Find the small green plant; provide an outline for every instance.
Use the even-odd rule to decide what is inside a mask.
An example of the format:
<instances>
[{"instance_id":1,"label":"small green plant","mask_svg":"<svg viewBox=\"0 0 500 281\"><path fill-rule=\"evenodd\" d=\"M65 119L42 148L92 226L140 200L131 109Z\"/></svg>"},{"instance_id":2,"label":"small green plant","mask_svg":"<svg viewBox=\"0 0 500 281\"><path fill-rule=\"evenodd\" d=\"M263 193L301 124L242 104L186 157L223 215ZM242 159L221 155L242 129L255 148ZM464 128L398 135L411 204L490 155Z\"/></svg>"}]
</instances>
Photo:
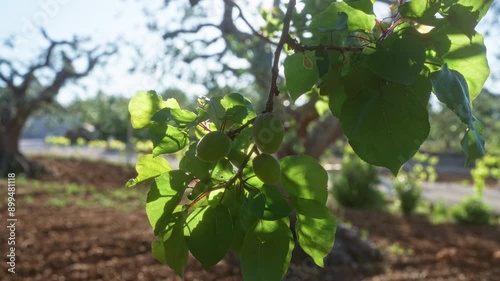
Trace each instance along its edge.
<instances>
[{"instance_id":1,"label":"small green plant","mask_svg":"<svg viewBox=\"0 0 500 281\"><path fill-rule=\"evenodd\" d=\"M85 146L87 142L86 141L84 138L78 137L76 141L77 146Z\"/></svg>"},{"instance_id":2,"label":"small green plant","mask_svg":"<svg viewBox=\"0 0 500 281\"><path fill-rule=\"evenodd\" d=\"M395 255L404 256L409 256L413 254L413 250L411 249L406 249L396 244L391 244L391 245L387 247L388 252L389 252Z\"/></svg>"},{"instance_id":3,"label":"small green plant","mask_svg":"<svg viewBox=\"0 0 500 281\"><path fill-rule=\"evenodd\" d=\"M107 146L107 142L104 140L92 140L88 142L88 146L91 148L100 148L105 149Z\"/></svg>"},{"instance_id":4,"label":"small green plant","mask_svg":"<svg viewBox=\"0 0 500 281\"><path fill-rule=\"evenodd\" d=\"M151 140L147 140L141 141L143 140L137 140L135 144L135 150L140 153L151 153L154 147L152 142Z\"/></svg>"},{"instance_id":5,"label":"small green plant","mask_svg":"<svg viewBox=\"0 0 500 281\"><path fill-rule=\"evenodd\" d=\"M71 144L71 140L63 136L47 136L46 138L45 136L44 142L49 145L56 146L60 146L64 147L72 145Z\"/></svg>"},{"instance_id":6,"label":"small green plant","mask_svg":"<svg viewBox=\"0 0 500 281\"><path fill-rule=\"evenodd\" d=\"M125 151L126 147L126 144L123 142L118 140L112 139L113 140L109 140L107 144L109 149L121 152Z\"/></svg>"},{"instance_id":7,"label":"small green plant","mask_svg":"<svg viewBox=\"0 0 500 281\"><path fill-rule=\"evenodd\" d=\"M470 224L477 224L486 225L491 223L493 219L493 212L491 208L484 202L482 198L476 195L476 196L467 197L458 205L453 208L452 211L453 218L459 223Z\"/></svg>"},{"instance_id":8,"label":"small green plant","mask_svg":"<svg viewBox=\"0 0 500 281\"><path fill-rule=\"evenodd\" d=\"M342 162L342 167L340 173L333 181L333 186L332 193L337 203L344 207L358 208L363 209L373 209L380 210L385 208L386 201L384 195L376 188L380 181L379 180L378 171L376 167L363 161L353 153L351 148L346 146L344 150L344 156Z\"/></svg>"},{"instance_id":9,"label":"small green plant","mask_svg":"<svg viewBox=\"0 0 500 281\"><path fill-rule=\"evenodd\" d=\"M424 181L428 181L432 182L436 180L437 176L435 165L439 162L439 158L436 156L430 156L429 154L417 152L412 159L412 165L410 170L406 171L401 171L394 181L394 187L398 199L397 202L401 211L405 215L410 215L415 212L416 209L421 201L421 195L422 191L421 184Z\"/></svg>"},{"instance_id":10,"label":"small green plant","mask_svg":"<svg viewBox=\"0 0 500 281\"><path fill-rule=\"evenodd\" d=\"M486 179L490 178L490 177L500 181L500 155L494 155L488 154L481 159L476 162L475 168L471 170L471 174L473 181L475 191L477 196L482 196L482 192L485 187L486 183Z\"/></svg>"},{"instance_id":11,"label":"small green plant","mask_svg":"<svg viewBox=\"0 0 500 281\"><path fill-rule=\"evenodd\" d=\"M414 212L418 205L421 199L421 195L422 191L419 182L412 177L406 174L402 174L397 177L394 183L394 188L396 192L399 202L399 206L401 210L404 215L410 215Z\"/></svg>"}]
</instances>

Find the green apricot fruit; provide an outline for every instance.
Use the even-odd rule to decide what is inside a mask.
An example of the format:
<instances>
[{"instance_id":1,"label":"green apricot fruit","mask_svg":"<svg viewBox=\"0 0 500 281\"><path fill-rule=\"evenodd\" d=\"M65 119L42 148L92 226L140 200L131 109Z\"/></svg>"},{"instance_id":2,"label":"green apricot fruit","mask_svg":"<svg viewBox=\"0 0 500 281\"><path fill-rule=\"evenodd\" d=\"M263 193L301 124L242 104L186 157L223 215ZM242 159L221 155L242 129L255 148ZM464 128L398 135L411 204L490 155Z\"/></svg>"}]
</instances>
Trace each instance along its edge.
<instances>
[{"instance_id":1,"label":"green apricot fruit","mask_svg":"<svg viewBox=\"0 0 500 281\"><path fill-rule=\"evenodd\" d=\"M271 154L278 151L283 141L284 133L284 129L283 125L281 121L275 114L271 113L260 114L253 122L252 133L254 141L260 151Z\"/></svg>"},{"instance_id":2,"label":"green apricot fruit","mask_svg":"<svg viewBox=\"0 0 500 281\"><path fill-rule=\"evenodd\" d=\"M208 162L217 162L223 159L228 155L231 149L231 141L229 137L225 133L218 131L214 131L207 134L201 138L197 145L196 150L196 156L202 160Z\"/></svg>"},{"instance_id":3,"label":"green apricot fruit","mask_svg":"<svg viewBox=\"0 0 500 281\"><path fill-rule=\"evenodd\" d=\"M252 163L254 172L257 177L263 182L269 184L276 184L281 178L281 168L279 163L271 154L262 153L254 158Z\"/></svg>"}]
</instances>

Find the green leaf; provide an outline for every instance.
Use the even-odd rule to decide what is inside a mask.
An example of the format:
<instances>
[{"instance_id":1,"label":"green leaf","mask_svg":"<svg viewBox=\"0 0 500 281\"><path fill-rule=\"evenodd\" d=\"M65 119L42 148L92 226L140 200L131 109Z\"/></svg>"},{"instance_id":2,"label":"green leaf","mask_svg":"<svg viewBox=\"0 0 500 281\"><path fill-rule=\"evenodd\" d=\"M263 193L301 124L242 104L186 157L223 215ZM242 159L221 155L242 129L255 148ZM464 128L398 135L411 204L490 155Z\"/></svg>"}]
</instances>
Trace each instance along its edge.
<instances>
[{"instance_id":1,"label":"green leaf","mask_svg":"<svg viewBox=\"0 0 500 281\"><path fill-rule=\"evenodd\" d=\"M206 162L202 160L195 156L196 152L196 144L192 144L181 160L180 159L179 168L190 173L196 178L202 180L206 180L210 179L212 171L216 164L217 163L212 163Z\"/></svg>"},{"instance_id":2,"label":"green leaf","mask_svg":"<svg viewBox=\"0 0 500 281\"><path fill-rule=\"evenodd\" d=\"M282 169L282 174L281 183L289 195L301 198L316 200L324 205L326 202L328 194L327 187L328 176L324 168L312 157L304 155L295 155L289 156L283 158L279 161Z\"/></svg>"},{"instance_id":3,"label":"green leaf","mask_svg":"<svg viewBox=\"0 0 500 281\"><path fill-rule=\"evenodd\" d=\"M164 232L161 240L153 242L152 247L153 254L156 259L172 268L183 280L184 278L184 272L188 263L189 253L183 230L184 220L182 213L176 213L177 215L175 219L167 228Z\"/></svg>"},{"instance_id":4,"label":"green leaf","mask_svg":"<svg viewBox=\"0 0 500 281\"><path fill-rule=\"evenodd\" d=\"M326 95L329 97L328 104L330 110L334 116L339 117L341 108L343 103L347 97L344 89L344 85L342 80L340 79L340 75L336 69L332 69L322 78L322 82L319 86L321 96L322 95Z\"/></svg>"},{"instance_id":5,"label":"green leaf","mask_svg":"<svg viewBox=\"0 0 500 281\"><path fill-rule=\"evenodd\" d=\"M152 225L155 235L159 235L167 226L170 222L172 218L172 214L179 203L187 186L192 179L193 178L189 176L183 171L179 170L175 170L164 173L157 177L151 186L150 190L148 193L146 203L146 212L151 225Z\"/></svg>"},{"instance_id":6,"label":"green leaf","mask_svg":"<svg viewBox=\"0 0 500 281\"><path fill-rule=\"evenodd\" d=\"M466 160L466 165L470 165L474 160L483 157L485 154L485 143L483 135L484 135L484 129L482 124L476 119L472 124L466 131L466 133L463 138L461 142L462 149L463 149L467 157Z\"/></svg>"},{"instance_id":7,"label":"green leaf","mask_svg":"<svg viewBox=\"0 0 500 281\"><path fill-rule=\"evenodd\" d=\"M283 196L276 186L267 184L264 184L259 192L250 191L248 202L248 207L253 213L257 218L265 220L278 220L287 217L291 213L291 209Z\"/></svg>"},{"instance_id":8,"label":"green leaf","mask_svg":"<svg viewBox=\"0 0 500 281\"><path fill-rule=\"evenodd\" d=\"M312 17L310 25L308 29L314 34L316 30L324 32L329 32L335 28L335 30L339 30L338 28L342 27L347 15L347 28L349 32L362 31L371 31L375 24L375 16L373 13L373 3L369 0L357 0L359 1L339 2L334 2L325 10Z\"/></svg>"},{"instance_id":9,"label":"green leaf","mask_svg":"<svg viewBox=\"0 0 500 281\"><path fill-rule=\"evenodd\" d=\"M286 58L284 62L285 74L286 86L291 97L294 102L298 98L303 94L309 92L318 80L319 78L317 69L315 65L309 69L305 67L303 62L304 58L304 54L300 53L294 53ZM305 52L305 55L313 62L317 61L314 52Z\"/></svg>"},{"instance_id":10,"label":"green leaf","mask_svg":"<svg viewBox=\"0 0 500 281\"><path fill-rule=\"evenodd\" d=\"M231 250L239 254L243 245L246 234L246 232L243 228L240 221L240 218L237 218L234 222L234 235L232 243L230 247Z\"/></svg>"},{"instance_id":11,"label":"green leaf","mask_svg":"<svg viewBox=\"0 0 500 281\"><path fill-rule=\"evenodd\" d=\"M228 208L223 205L218 205L216 208L206 207L196 209L187 217L187 225L185 226L184 233L187 238L189 249L194 257L207 269L211 268L221 260L226 254L233 240L233 223Z\"/></svg>"},{"instance_id":12,"label":"green leaf","mask_svg":"<svg viewBox=\"0 0 500 281\"><path fill-rule=\"evenodd\" d=\"M221 101L221 105L226 109L226 113L225 118L234 122L238 124L242 124L255 117L256 115L251 102L246 98L242 95L238 93L232 93L225 95Z\"/></svg>"},{"instance_id":13,"label":"green leaf","mask_svg":"<svg viewBox=\"0 0 500 281\"><path fill-rule=\"evenodd\" d=\"M136 169L138 176L134 179L129 180L126 185L127 187L131 187L156 177L165 172L172 170L171 166L169 164L166 159L159 157L154 157L150 154L145 155L139 155L136 165Z\"/></svg>"},{"instance_id":14,"label":"green leaf","mask_svg":"<svg viewBox=\"0 0 500 281\"><path fill-rule=\"evenodd\" d=\"M367 56L367 60L366 64L369 69L382 78L389 81L401 84L408 85L412 84L421 71L425 60L425 48L423 44L413 36L408 35L392 40L390 45L377 44L375 50L366 47L363 53Z\"/></svg>"},{"instance_id":15,"label":"green leaf","mask_svg":"<svg viewBox=\"0 0 500 281\"><path fill-rule=\"evenodd\" d=\"M209 120L214 124L217 130L220 130L225 116L226 112L225 108L222 106L221 101L222 97L215 97L210 99L206 97L199 97L198 102L199 106L205 111L207 115Z\"/></svg>"},{"instance_id":16,"label":"green leaf","mask_svg":"<svg viewBox=\"0 0 500 281\"><path fill-rule=\"evenodd\" d=\"M288 225L284 220L277 221L260 221L251 232L247 233L240 253L241 267L242 274L245 281L278 281L282 280L289 266L294 245L293 237Z\"/></svg>"},{"instance_id":17,"label":"green leaf","mask_svg":"<svg viewBox=\"0 0 500 281\"><path fill-rule=\"evenodd\" d=\"M323 260L331 251L333 247L335 238L336 224L335 218L329 209L317 201L297 198L299 199L292 200L297 211L296 233L299 244L304 251L313 258L314 262L320 267L324 266Z\"/></svg>"},{"instance_id":18,"label":"green leaf","mask_svg":"<svg viewBox=\"0 0 500 281\"><path fill-rule=\"evenodd\" d=\"M174 121L177 127L181 127L192 126L196 121L198 116L194 113L190 111L174 108L163 108L158 111L152 116L151 120L161 124L165 124L169 121Z\"/></svg>"},{"instance_id":19,"label":"green leaf","mask_svg":"<svg viewBox=\"0 0 500 281\"><path fill-rule=\"evenodd\" d=\"M480 13L477 19L478 23L486 14L493 2L493 0L480 0L482 1L474 0L457 0L459 1L454 1L456 5L461 5L467 7L472 7L472 12L478 11Z\"/></svg>"},{"instance_id":20,"label":"green leaf","mask_svg":"<svg viewBox=\"0 0 500 281\"><path fill-rule=\"evenodd\" d=\"M333 31L346 30L348 26L348 16L347 14L343 12L339 12L338 15L338 20L335 25L328 27L319 27L318 29L323 32L329 32Z\"/></svg>"},{"instance_id":21,"label":"green leaf","mask_svg":"<svg viewBox=\"0 0 500 281\"><path fill-rule=\"evenodd\" d=\"M432 90L432 85L430 80L428 76L423 75L419 75L416 79L414 83L410 85L410 89L416 96L419 100L422 105L426 106L429 102L430 97Z\"/></svg>"},{"instance_id":22,"label":"green leaf","mask_svg":"<svg viewBox=\"0 0 500 281\"><path fill-rule=\"evenodd\" d=\"M472 106L467 83L463 75L444 64L440 70L436 71L431 74L431 81L433 86L434 92L438 98L443 103L458 116L461 121L468 126L468 128L464 137L461 142L463 149L467 156L466 164L468 165L474 160L483 156L484 156L485 152L483 133L483 126L472 113Z\"/></svg>"},{"instance_id":23,"label":"green leaf","mask_svg":"<svg viewBox=\"0 0 500 281\"><path fill-rule=\"evenodd\" d=\"M482 35L478 33L474 34L471 39L458 30L448 25L441 28L436 28L429 33L430 38L427 41L433 44L429 47L434 49L435 53L435 58L428 56L427 60L440 64L448 64L449 68L460 72L466 79L469 89L471 100L474 100L481 91L485 82L489 75L490 71L486 56L486 48L484 44L484 40Z\"/></svg>"},{"instance_id":24,"label":"green leaf","mask_svg":"<svg viewBox=\"0 0 500 281\"><path fill-rule=\"evenodd\" d=\"M435 15L439 10L441 6L440 0L414 0L410 1L407 1L398 8L404 18L410 18L415 19L421 23L425 23L430 20L435 18Z\"/></svg>"},{"instance_id":25,"label":"green leaf","mask_svg":"<svg viewBox=\"0 0 500 281\"><path fill-rule=\"evenodd\" d=\"M291 209L287 202L281 193L276 186L267 184L262 185L262 191L265 196L265 205L263 214L262 219L267 220L276 220L288 217L291 211Z\"/></svg>"},{"instance_id":26,"label":"green leaf","mask_svg":"<svg viewBox=\"0 0 500 281\"><path fill-rule=\"evenodd\" d=\"M164 102L161 97L154 91L149 91L147 92L141 91L134 96L129 103L128 109L131 116L131 121L133 128L138 129L146 127L151 124L151 117L159 110L166 107L175 108L179 108L178 102L174 99L170 99Z\"/></svg>"},{"instance_id":27,"label":"green leaf","mask_svg":"<svg viewBox=\"0 0 500 281\"><path fill-rule=\"evenodd\" d=\"M344 86L345 95L348 97L354 97L360 94L363 94L373 89L377 89L381 84L385 84L386 82L380 78L367 68L365 64L361 64L357 65L354 65L347 75L342 79Z\"/></svg>"},{"instance_id":28,"label":"green leaf","mask_svg":"<svg viewBox=\"0 0 500 281\"><path fill-rule=\"evenodd\" d=\"M229 160L224 159L220 161L216 163L216 165L211 176L213 180L221 182L222 181L226 181L233 177L234 175L233 167Z\"/></svg>"},{"instance_id":29,"label":"green leaf","mask_svg":"<svg viewBox=\"0 0 500 281\"><path fill-rule=\"evenodd\" d=\"M386 167L396 174L401 166L414 155L429 133L428 113L426 108L426 104L422 104L420 99L409 88L394 84L390 84L383 87L378 91L374 90L365 94L350 98L344 102L340 119L343 130L356 154L365 161L372 164Z\"/></svg>"},{"instance_id":30,"label":"green leaf","mask_svg":"<svg viewBox=\"0 0 500 281\"><path fill-rule=\"evenodd\" d=\"M170 125L154 123L150 128L149 133L154 146L153 155L156 156L163 154L173 153L178 151L186 147L189 143L189 136L186 131Z\"/></svg>"},{"instance_id":31,"label":"green leaf","mask_svg":"<svg viewBox=\"0 0 500 281\"><path fill-rule=\"evenodd\" d=\"M266 201L258 198L255 202L255 196L260 195L255 192L250 192L248 199L244 200L242 204L239 218L241 225L242 229L247 232L251 230L259 220L258 216L256 214L262 213L263 208Z\"/></svg>"},{"instance_id":32,"label":"green leaf","mask_svg":"<svg viewBox=\"0 0 500 281\"><path fill-rule=\"evenodd\" d=\"M451 25L466 35L471 39L475 32L475 28L479 21L479 11L472 11L473 7L466 7L462 5L455 4L450 7L447 18Z\"/></svg>"},{"instance_id":33,"label":"green leaf","mask_svg":"<svg viewBox=\"0 0 500 281\"><path fill-rule=\"evenodd\" d=\"M329 71L330 67L330 63L329 52L325 50L317 50L316 52L315 50L316 59L316 63L318 71L319 77L322 77Z\"/></svg>"}]
</instances>

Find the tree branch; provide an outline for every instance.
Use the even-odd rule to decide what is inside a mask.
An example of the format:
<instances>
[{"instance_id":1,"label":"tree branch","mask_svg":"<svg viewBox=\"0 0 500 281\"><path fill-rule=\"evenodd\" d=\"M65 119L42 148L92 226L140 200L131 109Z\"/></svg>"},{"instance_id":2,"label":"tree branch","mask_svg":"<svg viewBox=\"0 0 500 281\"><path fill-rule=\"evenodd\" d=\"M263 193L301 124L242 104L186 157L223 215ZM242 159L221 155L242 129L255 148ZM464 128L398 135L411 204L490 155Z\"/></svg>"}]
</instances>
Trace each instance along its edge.
<instances>
[{"instance_id":1,"label":"tree branch","mask_svg":"<svg viewBox=\"0 0 500 281\"><path fill-rule=\"evenodd\" d=\"M283 28L282 33L274 54L274 59L273 63L272 72L271 85L266 105L265 112L272 112L274 104L274 97L279 95L279 89L277 85L277 81L279 74L279 61L281 53L283 49L284 45L290 36L289 31L292 14L296 4L296 0L290 0L287 9L284 19L283 24Z\"/></svg>"},{"instance_id":2,"label":"tree branch","mask_svg":"<svg viewBox=\"0 0 500 281\"><path fill-rule=\"evenodd\" d=\"M239 14L239 16L245 23L250 29L254 35L268 43L273 45L277 45L277 43L272 41L271 39L265 36L261 33L254 29L253 27L248 20L244 17L241 7L231 0L225 0L226 3L233 6L238 10Z\"/></svg>"},{"instance_id":3,"label":"tree branch","mask_svg":"<svg viewBox=\"0 0 500 281\"><path fill-rule=\"evenodd\" d=\"M289 36L286 41L287 45L296 52L314 51L323 50L333 50L341 52L359 52L363 51L366 46L354 47L346 47L331 45L311 46L300 44L296 39L292 38Z\"/></svg>"},{"instance_id":4,"label":"tree branch","mask_svg":"<svg viewBox=\"0 0 500 281\"><path fill-rule=\"evenodd\" d=\"M213 27L219 29L220 29L220 26L212 23L202 23L204 24L200 24L192 29L181 29L169 32L163 34L162 38L165 39L173 38L177 36L182 33L186 33L190 34L197 33L203 28L208 27Z\"/></svg>"}]
</instances>

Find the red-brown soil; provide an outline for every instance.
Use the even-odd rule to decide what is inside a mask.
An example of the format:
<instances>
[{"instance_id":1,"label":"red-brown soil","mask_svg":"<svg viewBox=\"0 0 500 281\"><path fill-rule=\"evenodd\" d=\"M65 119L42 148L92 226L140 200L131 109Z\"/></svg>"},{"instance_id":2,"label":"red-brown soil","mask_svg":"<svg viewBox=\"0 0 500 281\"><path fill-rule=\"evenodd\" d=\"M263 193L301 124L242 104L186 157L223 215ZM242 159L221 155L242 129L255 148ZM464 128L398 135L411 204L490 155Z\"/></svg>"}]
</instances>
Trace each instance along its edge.
<instances>
[{"instance_id":1,"label":"red-brown soil","mask_svg":"<svg viewBox=\"0 0 500 281\"><path fill-rule=\"evenodd\" d=\"M18 185L17 212L18 223L16 230L17 251L16 274L7 273L6 254L7 236L5 226L1 226L0 247L1 260L0 269L0 280L38 280L42 281L57 280L148 280L180 280L175 274L153 258L150 251L150 243L155 240L143 209L123 211L112 208L83 208L75 206L56 207L48 205L35 197L31 205L23 202L23 194L31 187L29 182ZM401 218L387 214L349 210L343 215L344 219L361 229L367 230L369 237L382 249L386 250L386 272L373 276L362 277L356 272L339 280L478 280L500 280L500 226L431 225L424 217ZM48 159L37 159L45 165L51 174L44 176L43 181L68 182L94 186L98 189L123 188L124 183L136 173L132 168L94 162ZM191 260L185 279L190 281L199 280L217 281L241 280L239 269L230 258L221 262L210 272L205 272L199 264ZM1 202L0 222L6 223L5 203ZM404 250L404 254L395 254L387 251L391 245ZM6 180L1 178L0 188L2 201L5 196ZM297 278L288 280L303 280Z\"/></svg>"}]
</instances>

